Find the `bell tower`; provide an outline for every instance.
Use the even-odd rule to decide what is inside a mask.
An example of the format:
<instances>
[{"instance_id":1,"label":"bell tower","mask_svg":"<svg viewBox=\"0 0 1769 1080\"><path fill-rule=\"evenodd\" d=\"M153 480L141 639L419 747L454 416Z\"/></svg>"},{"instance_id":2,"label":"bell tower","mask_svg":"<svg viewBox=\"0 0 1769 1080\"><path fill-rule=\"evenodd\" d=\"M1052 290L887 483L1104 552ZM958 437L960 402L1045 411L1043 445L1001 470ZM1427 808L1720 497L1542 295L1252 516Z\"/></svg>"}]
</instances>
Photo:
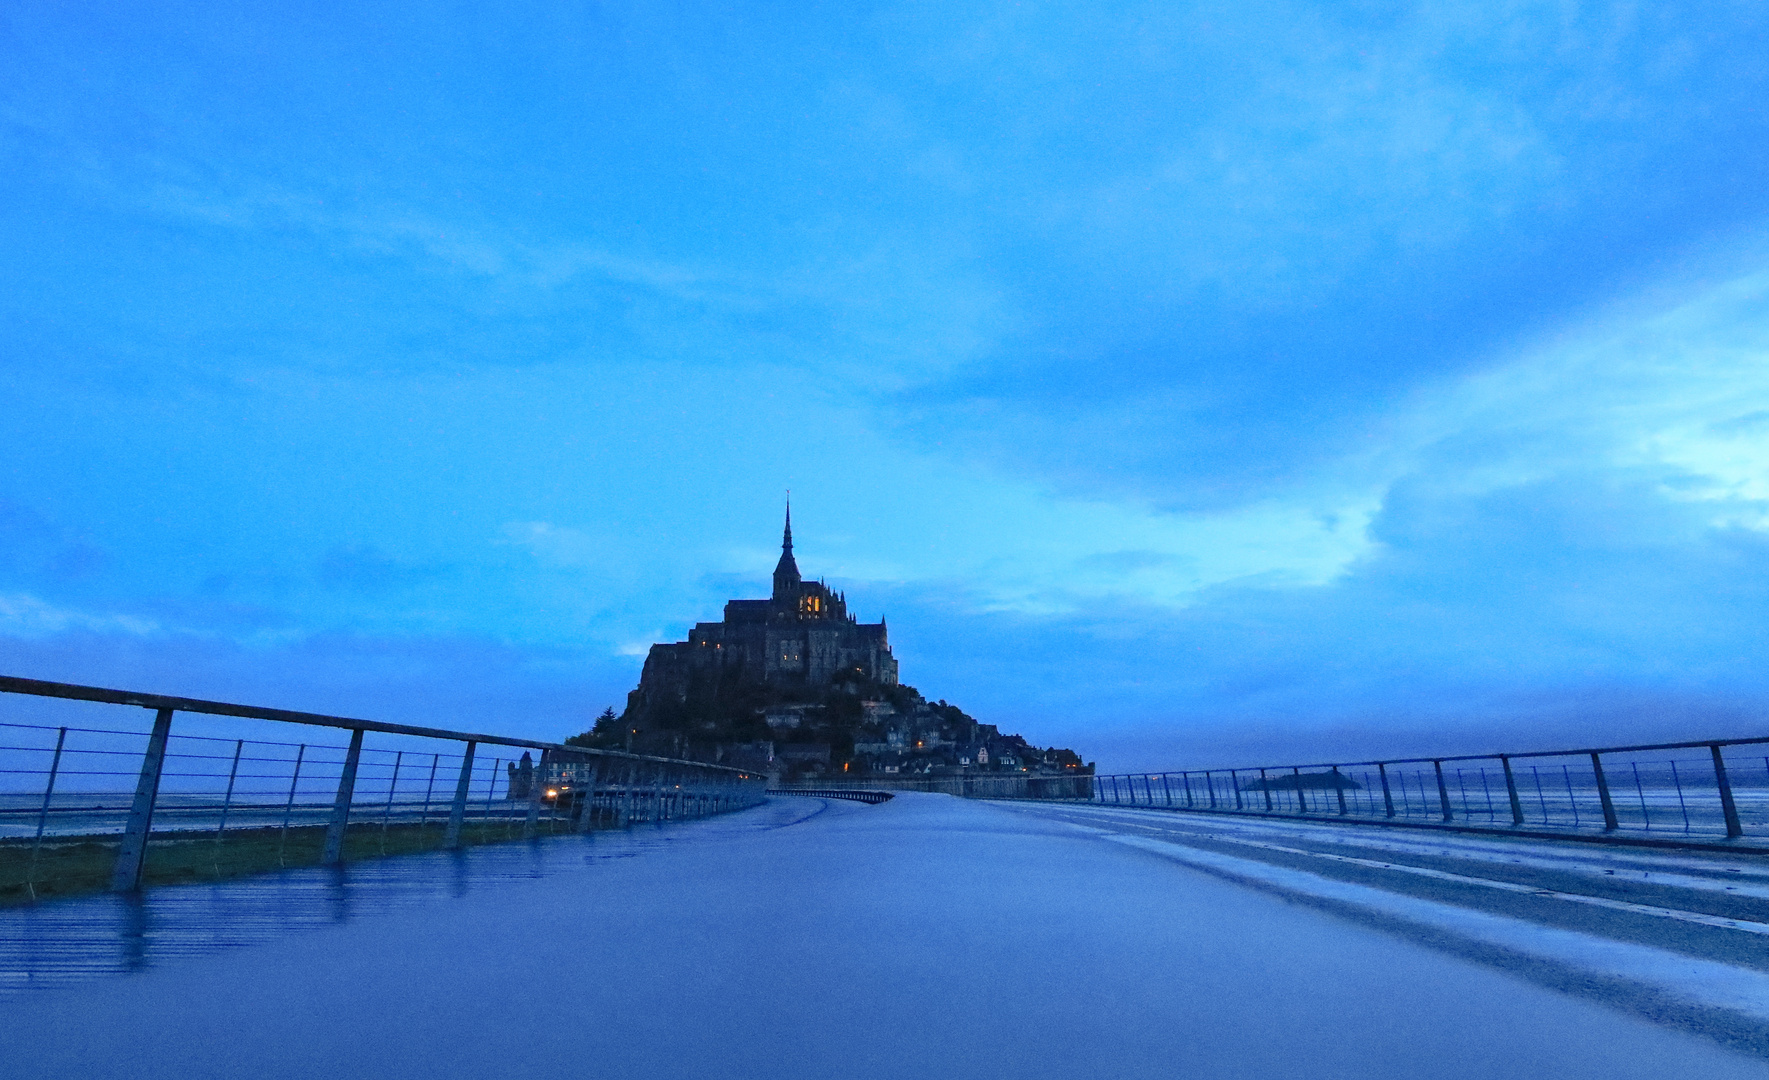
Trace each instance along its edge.
<instances>
[{"instance_id":1,"label":"bell tower","mask_svg":"<svg viewBox=\"0 0 1769 1080\"><path fill-rule=\"evenodd\" d=\"M773 573L773 599L775 603L796 604L802 578L793 555L790 519L790 501L787 502L782 554Z\"/></svg>"}]
</instances>

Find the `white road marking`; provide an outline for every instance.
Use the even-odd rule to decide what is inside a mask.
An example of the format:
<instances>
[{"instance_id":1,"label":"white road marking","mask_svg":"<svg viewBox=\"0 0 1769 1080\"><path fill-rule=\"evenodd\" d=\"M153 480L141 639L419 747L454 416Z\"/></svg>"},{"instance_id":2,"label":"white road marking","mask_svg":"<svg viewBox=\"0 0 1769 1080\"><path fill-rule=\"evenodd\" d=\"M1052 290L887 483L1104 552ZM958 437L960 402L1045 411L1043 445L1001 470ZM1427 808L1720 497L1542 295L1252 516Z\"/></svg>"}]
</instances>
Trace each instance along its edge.
<instances>
[{"instance_id":1,"label":"white road marking","mask_svg":"<svg viewBox=\"0 0 1769 1080\"><path fill-rule=\"evenodd\" d=\"M1769 975L1648 946L1615 941L1326 878L1319 875L1153 839L1087 829L1110 840L1159 855L1187 865L1294 892L1371 909L1403 921L1642 985L1696 1005L1740 1013L1759 1023L1769 1023Z\"/></svg>"},{"instance_id":2,"label":"white road marking","mask_svg":"<svg viewBox=\"0 0 1769 1080\"><path fill-rule=\"evenodd\" d=\"M1769 899L1769 885L1756 885L1754 881L1769 881L1769 869L1672 854L1599 850L1576 853L1520 853L1518 843L1492 843L1461 837L1414 841L1323 824L1304 829L1288 823L1183 817L1147 810L1065 807L1065 809L1113 820L1150 819L1151 813L1195 829L1208 823L1208 828L1269 836L1279 835L1298 840L1319 840L1349 847L1431 855L1576 873L1610 879L1623 879L1757 899ZM1704 877L1670 872L1660 867L1700 870L1725 877Z\"/></svg>"},{"instance_id":3,"label":"white road marking","mask_svg":"<svg viewBox=\"0 0 1769 1080\"><path fill-rule=\"evenodd\" d=\"M1452 873L1439 870L1295 848L1237 837L1199 833L1192 834L1220 842L1384 870L1394 871L1431 879L1478 886L1502 891L1550 898L1614 910L1751 933L1769 935L1769 923L1721 917L1706 914L1565 892L1511 882ZM1129 826L1172 835L1168 831L1126 822Z\"/></svg>"}]
</instances>

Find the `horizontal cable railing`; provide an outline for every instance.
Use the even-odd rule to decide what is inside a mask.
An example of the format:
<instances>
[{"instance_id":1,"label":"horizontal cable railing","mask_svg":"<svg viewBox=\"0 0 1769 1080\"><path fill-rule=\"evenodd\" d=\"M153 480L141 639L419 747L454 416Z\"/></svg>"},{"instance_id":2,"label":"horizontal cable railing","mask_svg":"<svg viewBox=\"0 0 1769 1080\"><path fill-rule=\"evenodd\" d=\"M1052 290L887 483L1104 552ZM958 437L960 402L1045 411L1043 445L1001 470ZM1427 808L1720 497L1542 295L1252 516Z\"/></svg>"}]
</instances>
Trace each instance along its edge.
<instances>
[{"instance_id":1,"label":"horizontal cable railing","mask_svg":"<svg viewBox=\"0 0 1769 1080\"><path fill-rule=\"evenodd\" d=\"M809 778L781 783L775 790L798 795L819 794L838 791L905 791L948 794L968 797L1049 800L1085 800L1091 797L1093 776L1085 772L1034 773L1029 770L995 773L967 770L955 773L909 776L891 775L867 778Z\"/></svg>"},{"instance_id":2,"label":"horizontal cable railing","mask_svg":"<svg viewBox=\"0 0 1769 1080\"><path fill-rule=\"evenodd\" d=\"M1769 737L1568 750L1538 751L1239 768L1104 774L1038 775L1023 771L966 770L953 774L844 780L808 779L792 788L865 788L935 792L978 798L1070 801L1188 811L1340 820L1644 842L1719 843L1756 850L1751 841L1769 842Z\"/></svg>"},{"instance_id":3,"label":"horizontal cable railing","mask_svg":"<svg viewBox=\"0 0 1769 1080\"><path fill-rule=\"evenodd\" d=\"M9 707L0 725L0 904L102 888L131 890L146 882L202 880L261 870L656 821L699 817L752 806L765 798L766 776L725 766L516 738L0 676L0 699ZM138 727L118 722L117 705L145 709ZM14 714L31 709L62 712L55 724Z\"/></svg>"},{"instance_id":4,"label":"horizontal cable railing","mask_svg":"<svg viewBox=\"0 0 1769 1080\"><path fill-rule=\"evenodd\" d=\"M769 793L818 798L831 798L849 801L856 801L876 805L890 800L894 796L890 791L872 788L816 787L789 786L770 789Z\"/></svg>"},{"instance_id":5,"label":"horizontal cable railing","mask_svg":"<svg viewBox=\"0 0 1769 1080\"><path fill-rule=\"evenodd\" d=\"M1602 748L1221 769L1097 775L1084 802L1178 810L1355 820L1376 823L1570 835L1627 841L1714 842L1769 841L1769 737Z\"/></svg>"}]
</instances>

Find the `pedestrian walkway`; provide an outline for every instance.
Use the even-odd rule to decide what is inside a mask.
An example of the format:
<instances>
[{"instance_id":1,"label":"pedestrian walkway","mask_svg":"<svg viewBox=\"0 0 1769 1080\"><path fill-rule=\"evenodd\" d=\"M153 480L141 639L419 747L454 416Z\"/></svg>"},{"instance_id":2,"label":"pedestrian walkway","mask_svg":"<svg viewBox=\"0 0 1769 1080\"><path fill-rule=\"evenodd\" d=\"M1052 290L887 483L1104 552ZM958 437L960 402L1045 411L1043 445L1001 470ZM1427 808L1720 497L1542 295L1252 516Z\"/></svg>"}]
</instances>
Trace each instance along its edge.
<instances>
[{"instance_id":1,"label":"pedestrian walkway","mask_svg":"<svg viewBox=\"0 0 1769 1080\"><path fill-rule=\"evenodd\" d=\"M1034 812L938 795L905 794L879 806L792 797L712 821L611 836L553 838L528 848L529 869L485 872L505 851L389 860L375 869L436 883L458 868L460 888L410 887L397 902L376 902L345 874L330 886L334 913L230 948L145 952L133 974L97 974L0 997L9 1037L0 1043L0 1075L131 1078L545 1076L868 1078L1084 1076L1553 1077L1769 1077L1769 1056L1740 1028L1709 1034L1647 1019L1631 1004L1558 990L1436 942L1171 857L1187 845Z\"/></svg>"}]
</instances>

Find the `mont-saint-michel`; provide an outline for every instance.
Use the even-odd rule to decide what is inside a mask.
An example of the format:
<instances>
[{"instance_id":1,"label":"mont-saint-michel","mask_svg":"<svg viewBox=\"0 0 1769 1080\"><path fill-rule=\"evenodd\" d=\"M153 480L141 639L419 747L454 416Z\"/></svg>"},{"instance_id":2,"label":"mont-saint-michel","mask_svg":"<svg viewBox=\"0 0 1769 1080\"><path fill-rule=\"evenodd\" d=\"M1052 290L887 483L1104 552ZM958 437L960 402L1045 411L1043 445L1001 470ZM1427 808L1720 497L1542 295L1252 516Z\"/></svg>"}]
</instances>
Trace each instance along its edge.
<instances>
[{"instance_id":1,"label":"mont-saint-michel","mask_svg":"<svg viewBox=\"0 0 1769 1080\"><path fill-rule=\"evenodd\" d=\"M901 683L885 620L865 624L850 612L845 594L802 575L794 557L790 506L768 599L730 599L719 622L697 622L685 641L653 644L622 716L606 710L593 730L573 741L743 765L794 779L826 777L928 778L958 774L1075 775L1091 771L1071 749L1035 747L1018 735L1001 735L997 725L981 723L944 700L929 702L915 687Z\"/></svg>"}]
</instances>

